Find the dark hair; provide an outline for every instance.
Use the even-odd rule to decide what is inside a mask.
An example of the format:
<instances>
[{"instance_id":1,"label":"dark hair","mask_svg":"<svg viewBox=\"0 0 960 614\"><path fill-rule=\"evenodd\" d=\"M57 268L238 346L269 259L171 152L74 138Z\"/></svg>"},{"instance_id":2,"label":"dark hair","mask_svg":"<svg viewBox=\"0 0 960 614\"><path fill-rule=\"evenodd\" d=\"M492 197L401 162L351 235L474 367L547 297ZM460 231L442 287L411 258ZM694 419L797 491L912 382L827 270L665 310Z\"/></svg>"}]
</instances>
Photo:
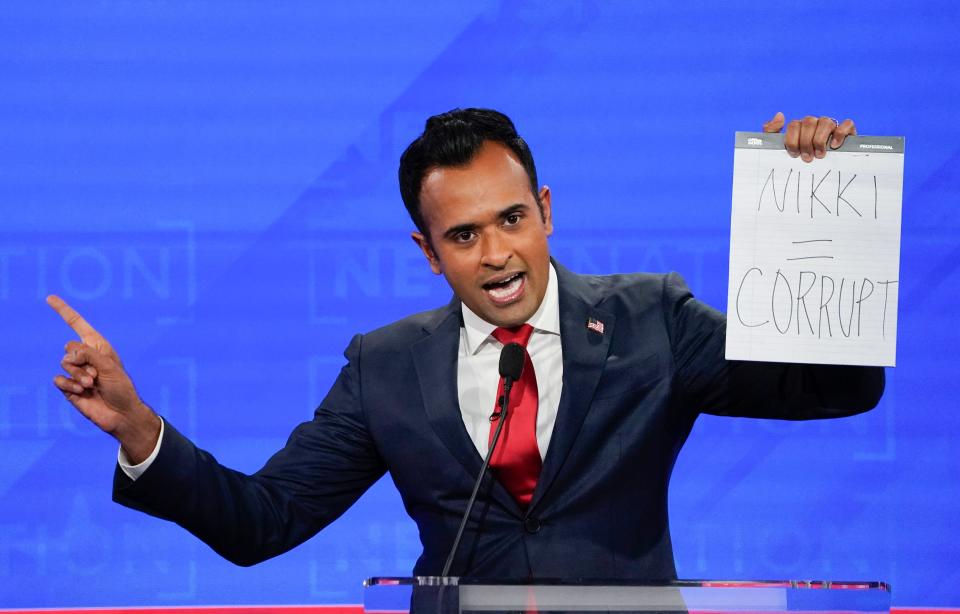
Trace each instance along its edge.
<instances>
[{"instance_id":1,"label":"dark hair","mask_svg":"<svg viewBox=\"0 0 960 614\"><path fill-rule=\"evenodd\" d=\"M398 174L401 196L408 213L418 229L429 241L430 237L421 213L420 194L423 178L431 170L437 167L466 165L475 157L484 142L491 141L502 143L516 155L528 175L531 189L543 215L542 205L539 198L537 176L534 161L528 145L518 134L512 121L505 114L489 109L470 108L456 109L428 118L423 133L409 145L401 156Z\"/></svg>"}]
</instances>

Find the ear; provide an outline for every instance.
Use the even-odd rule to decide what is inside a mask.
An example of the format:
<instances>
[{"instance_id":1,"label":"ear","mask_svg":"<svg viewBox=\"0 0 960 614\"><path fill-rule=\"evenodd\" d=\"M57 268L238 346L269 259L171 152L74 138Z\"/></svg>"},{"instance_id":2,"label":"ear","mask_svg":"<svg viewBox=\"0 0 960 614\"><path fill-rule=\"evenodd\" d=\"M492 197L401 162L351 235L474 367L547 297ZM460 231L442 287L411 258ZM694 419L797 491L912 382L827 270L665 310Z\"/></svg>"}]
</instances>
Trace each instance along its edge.
<instances>
[{"instance_id":1,"label":"ear","mask_svg":"<svg viewBox=\"0 0 960 614\"><path fill-rule=\"evenodd\" d=\"M552 235L553 228L552 221L551 194L549 186L543 185L539 192L539 197L542 208L542 213L546 234L548 236Z\"/></svg>"},{"instance_id":2,"label":"ear","mask_svg":"<svg viewBox=\"0 0 960 614\"><path fill-rule=\"evenodd\" d=\"M433 273L437 275L443 274L440 263L432 247L426 237L421 232L412 232L411 235L412 240L416 243L426 258Z\"/></svg>"}]
</instances>

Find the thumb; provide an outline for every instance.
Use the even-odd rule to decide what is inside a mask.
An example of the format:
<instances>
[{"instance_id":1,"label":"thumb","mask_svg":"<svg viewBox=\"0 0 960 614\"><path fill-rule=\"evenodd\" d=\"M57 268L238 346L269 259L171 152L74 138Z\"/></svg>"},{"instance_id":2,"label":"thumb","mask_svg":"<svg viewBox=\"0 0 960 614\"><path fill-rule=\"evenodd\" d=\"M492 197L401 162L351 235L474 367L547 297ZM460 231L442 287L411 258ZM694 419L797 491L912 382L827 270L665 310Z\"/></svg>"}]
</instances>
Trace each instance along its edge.
<instances>
[{"instance_id":1,"label":"thumb","mask_svg":"<svg viewBox=\"0 0 960 614\"><path fill-rule=\"evenodd\" d=\"M781 112L777 112L768 122L764 123L762 128L763 132L772 133L776 133L780 132L784 125L785 121L785 115Z\"/></svg>"}]
</instances>

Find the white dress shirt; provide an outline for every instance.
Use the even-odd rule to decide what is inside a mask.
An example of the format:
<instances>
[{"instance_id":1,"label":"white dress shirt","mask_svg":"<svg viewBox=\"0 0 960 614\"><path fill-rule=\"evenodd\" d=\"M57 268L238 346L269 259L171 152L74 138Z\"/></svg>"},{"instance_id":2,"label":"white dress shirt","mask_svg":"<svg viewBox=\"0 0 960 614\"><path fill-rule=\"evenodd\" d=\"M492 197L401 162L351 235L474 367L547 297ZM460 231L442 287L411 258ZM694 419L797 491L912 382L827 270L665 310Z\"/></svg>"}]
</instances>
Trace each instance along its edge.
<instances>
[{"instance_id":1,"label":"white dress shirt","mask_svg":"<svg viewBox=\"0 0 960 614\"><path fill-rule=\"evenodd\" d=\"M503 345L491 335L497 327L480 318L464 304L462 308L464 326L460 332L457 381L460 410L465 427L481 457L486 457L491 423L489 419L494 410L499 381L499 359ZM536 376L539 400L536 434L541 458L546 455L557 414L562 386L562 374L563 370L556 272L551 263L545 296L538 309L527 321L534 329L527 346Z\"/></svg>"},{"instance_id":2,"label":"white dress shirt","mask_svg":"<svg viewBox=\"0 0 960 614\"><path fill-rule=\"evenodd\" d=\"M496 326L487 322L471 311L466 305L462 305L463 325L460 331L457 378L459 404L464 425L480 456L486 457L490 427L490 416L494 409L499 380L498 367L502 344L491 335ZM562 387L563 369L559 314L558 285L555 269L551 263L545 297L537 310L527 321L534 329L527 347L536 374L539 400L537 420L537 442L542 459L546 454L556 419ZM163 420L157 444L150 456L140 464L132 465L121 448L118 454L118 463L127 476L135 481L150 466L158 454L164 433Z\"/></svg>"}]
</instances>

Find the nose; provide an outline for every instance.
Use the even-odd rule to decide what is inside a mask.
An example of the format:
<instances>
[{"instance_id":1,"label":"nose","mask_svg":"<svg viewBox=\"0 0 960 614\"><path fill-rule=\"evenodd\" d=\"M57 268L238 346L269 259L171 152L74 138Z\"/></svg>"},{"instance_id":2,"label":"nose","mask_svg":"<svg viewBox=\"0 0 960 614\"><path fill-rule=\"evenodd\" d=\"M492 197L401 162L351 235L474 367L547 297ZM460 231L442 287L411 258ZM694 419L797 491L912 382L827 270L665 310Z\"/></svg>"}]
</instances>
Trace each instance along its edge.
<instances>
[{"instance_id":1,"label":"nose","mask_svg":"<svg viewBox=\"0 0 960 614\"><path fill-rule=\"evenodd\" d=\"M504 236L501 232L494 230L495 231L483 233L480 243L481 251L481 265L489 268L500 269L505 268L509 262L512 256L512 247L510 243L509 238Z\"/></svg>"}]
</instances>

